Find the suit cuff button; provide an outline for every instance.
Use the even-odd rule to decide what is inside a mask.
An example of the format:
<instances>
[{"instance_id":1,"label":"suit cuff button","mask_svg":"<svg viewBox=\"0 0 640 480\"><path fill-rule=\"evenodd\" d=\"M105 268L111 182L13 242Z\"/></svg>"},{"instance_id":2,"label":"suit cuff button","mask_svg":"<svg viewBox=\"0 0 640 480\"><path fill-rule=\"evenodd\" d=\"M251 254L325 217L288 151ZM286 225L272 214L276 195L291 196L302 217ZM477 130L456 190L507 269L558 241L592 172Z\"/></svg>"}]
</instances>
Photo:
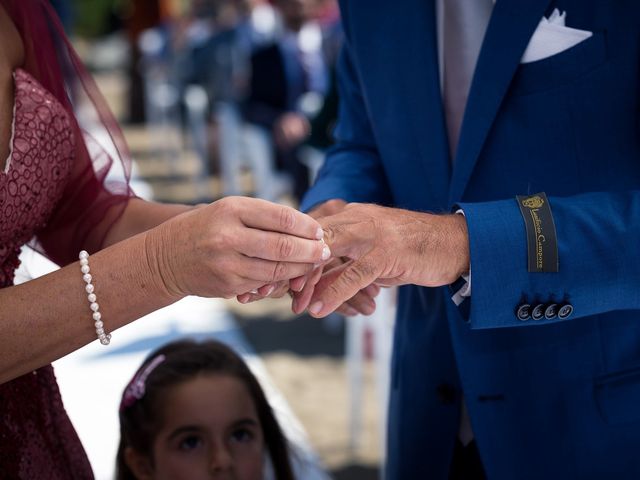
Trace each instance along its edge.
<instances>
[{"instance_id":1,"label":"suit cuff button","mask_svg":"<svg viewBox=\"0 0 640 480\"><path fill-rule=\"evenodd\" d=\"M544 318L545 307L544 304L537 304L533 309L531 313L531 318L534 320L540 320Z\"/></svg>"},{"instance_id":2,"label":"suit cuff button","mask_svg":"<svg viewBox=\"0 0 640 480\"><path fill-rule=\"evenodd\" d=\"M544 315L546 319L553 319L557 317L558 315L558 305L554 303L547 305L544 312Z\"/></svg>"},{"instance_id":3,"label":"suit cuff button","mask_svg":"<svg viewBox=\"0 0 640 480\"><path fill-rule=\"evenodd\" d=\"M526 304L521 304L518 308L516 312L516 316L519 320L523 321L527 321L531 316L531 307L530 305L525 303Z\"/></svg>"},{"instance_id":4,"label":"suit cuff button","mask_svg":"<svg viewBox=\"0 0 640 480\"><path fill-rule=\"evenodd\" d=\"M565 319L569 317L573 312L574 308L570 303L569 305L568 303L561 306L558 312L558 317L561 319Z\"/></svg>"}]
</instances>

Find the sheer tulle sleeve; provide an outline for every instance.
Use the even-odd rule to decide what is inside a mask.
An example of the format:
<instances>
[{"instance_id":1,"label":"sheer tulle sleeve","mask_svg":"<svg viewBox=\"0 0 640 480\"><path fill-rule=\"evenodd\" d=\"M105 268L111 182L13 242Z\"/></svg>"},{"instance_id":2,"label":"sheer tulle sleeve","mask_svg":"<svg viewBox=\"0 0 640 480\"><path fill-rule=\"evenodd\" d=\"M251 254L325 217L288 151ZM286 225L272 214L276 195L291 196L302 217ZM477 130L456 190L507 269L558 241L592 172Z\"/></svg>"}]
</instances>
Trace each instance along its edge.
<instances>
[{"instance_id":1,"label":"sheer tulle sleeve","mask_svg":"<svg viewBox=\"0 0 640 480\"><path fill-rule=\"evenodd\" d=\"M56 15L47 0L0 0L19 30L25 46L25 63L23 68L30 73L65 106L71 114L76 146L76 150L73 168L65 183L63 196L43 229L37 233L32 246L61 266L76 260L79 250L95 251L101 248L105 237L111 227L122 215L129 199L134 195L129 185L131 160L123 135L105 101L68 40Z\"/></svg>"}]
</instances>

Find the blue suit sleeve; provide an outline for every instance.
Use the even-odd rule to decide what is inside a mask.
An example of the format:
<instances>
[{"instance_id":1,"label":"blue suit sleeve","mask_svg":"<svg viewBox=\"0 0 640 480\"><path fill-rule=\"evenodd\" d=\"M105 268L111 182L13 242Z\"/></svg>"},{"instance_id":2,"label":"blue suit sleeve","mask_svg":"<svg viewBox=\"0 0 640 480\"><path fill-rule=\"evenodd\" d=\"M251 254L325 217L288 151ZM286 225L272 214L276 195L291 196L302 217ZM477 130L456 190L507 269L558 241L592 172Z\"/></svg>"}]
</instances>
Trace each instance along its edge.
<instances>
[{"instance_id":1,"label":"blue suit sleeve","mask_svg":"<svg viewBox=\"0 0 640 480\"><path fill-rule=\"evenodd\" d=\"M592 193L569 197L549 197L557 233L559 260L559 273L529 273L527 269L527 250L525 225L515 199L481 203L460 203L459 207L464 210L469 232L471 265L473 269L473 289L466 318L471 329L477 329L534 325L562 321L558 318L522 321L516 317L516 310L523 302L531 304L568 303L573 306L573 313L563 321L578 321L582 317L600 314L616 310L640 309L640 256L637 249L640 244L640 192L622 192L618 193Z\"/></svg>"},{"instance_id":2,"label":"blue suit sleeve","mask_svg":"<svg viewBox=\"0 0 640 480\"><path fill-rule=\"evenodd\" d=\"M324 164L313 187L306 193L301 205L301 210L307 211L317 205L331 199L340 199L350 202L357 202L387 204L391 204L391 195L368 117L366 103L361 91L357 72L346 44L340 55L337 68L339 95L339 106L338 121L334 134L337 143L329 150Z\"/></svg>"}]
</instances>

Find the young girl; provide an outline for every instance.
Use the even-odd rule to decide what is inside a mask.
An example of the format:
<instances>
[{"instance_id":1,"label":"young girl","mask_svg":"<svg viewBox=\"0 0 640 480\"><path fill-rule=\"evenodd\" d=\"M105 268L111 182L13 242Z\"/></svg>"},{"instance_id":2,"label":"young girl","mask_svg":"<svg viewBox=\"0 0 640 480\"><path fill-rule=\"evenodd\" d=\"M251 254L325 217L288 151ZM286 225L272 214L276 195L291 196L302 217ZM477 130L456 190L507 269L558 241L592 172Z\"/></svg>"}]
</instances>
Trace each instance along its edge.
<instances>
[{"instance_id":1,"label":"young girl","mask_svg":"<svg viewBox=\"0 0 640 480\"><path fill-rule=\"evenodd\" d=\"M187 340L168 344L151 354L137 372L123 393L120 409L121 439L117 457L117 480L188 479L232 478L238 480L262 480L270 462L275 480L293 480L286 441L262 390L256 379L242 359L227 346L212 340L200 343Z\"/></svg>"}]
</instances>

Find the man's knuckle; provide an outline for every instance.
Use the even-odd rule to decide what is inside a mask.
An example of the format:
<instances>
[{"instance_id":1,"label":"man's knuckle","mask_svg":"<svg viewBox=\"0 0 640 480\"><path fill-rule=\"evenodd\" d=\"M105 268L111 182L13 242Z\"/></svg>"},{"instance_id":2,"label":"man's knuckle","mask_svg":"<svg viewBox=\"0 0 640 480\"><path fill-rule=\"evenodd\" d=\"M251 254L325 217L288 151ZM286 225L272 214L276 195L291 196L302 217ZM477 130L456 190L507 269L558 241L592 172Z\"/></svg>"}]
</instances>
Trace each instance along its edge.
<instances>
[{"instance_id":1,"label":"man's knuckle","mask_svg":"<svg viewBox=\"0 0 640 480\"><path fill-rule=\"evenodd\" d=\"M373 276L375 271L375 267L371 264L362 262L364 263L357 263L346 269L342 274L345 280L351 284L361 286L369 283L369 279Z\"/></svg>"},{"instance_id":2,"label":"man's knuckle","mask_svg":"<svg viewBox=\"0 0 640 480\"><path fill-rule=\"evenodd\" d=\"M359 285L362 283L364 276L362 271L353 265L352 267L346 269L342 274L343 280L349 284L354 284Z\"/></svg>"},{"instance_id":3,"label":"man's knuckle","mask_svg":"<svg viewBox=\"0 0 640 480\"><path fill-rule=\"evenodd\" d=\"M341 298L343 295L344 287L338 282L329 285L326 289L329 298Z\"/></svg>"}]
</instances>

